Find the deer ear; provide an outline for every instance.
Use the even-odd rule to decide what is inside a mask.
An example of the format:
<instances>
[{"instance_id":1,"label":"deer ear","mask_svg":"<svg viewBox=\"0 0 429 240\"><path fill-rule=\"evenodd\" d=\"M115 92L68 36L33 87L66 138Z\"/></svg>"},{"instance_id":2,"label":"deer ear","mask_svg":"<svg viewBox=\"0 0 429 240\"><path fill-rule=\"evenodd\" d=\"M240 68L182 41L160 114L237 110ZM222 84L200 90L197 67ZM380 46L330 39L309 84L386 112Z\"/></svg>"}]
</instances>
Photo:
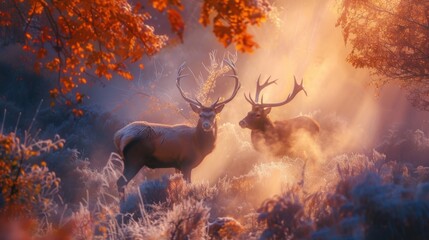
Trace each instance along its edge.
<instances>
[{"instance_id":1,"label":"deer ear","mask_svg":"<svg viewBox=\"0 0 429 240\"><path fill-rule=\"evenodd\" d=\"M214 110L216 114L220 113L223 109L225 105L224 104L220 104L222 105L217 106Z\"/></svg>"},{"instance_id":2,"label":"deer ear","mask_svg":"<svg viewBox=\"0 0 429 240\"><path fill-rule=\"evenodd\" d=\"M271 107L267 107L269 108L265 108L263 111L264 115L268 115L270 113L271 109Z\"/></svg>"},{"instance_id":3,"label":"deer ear","mask_svg":"<svg viewBox=\"0 0 429 240\"><path fill-rule=\"evenodd\" d=\"M201 113L201 108L198 106L191 103L190 104L191 108L194 112L198 114Z\"/></svg>"}]
</instances>

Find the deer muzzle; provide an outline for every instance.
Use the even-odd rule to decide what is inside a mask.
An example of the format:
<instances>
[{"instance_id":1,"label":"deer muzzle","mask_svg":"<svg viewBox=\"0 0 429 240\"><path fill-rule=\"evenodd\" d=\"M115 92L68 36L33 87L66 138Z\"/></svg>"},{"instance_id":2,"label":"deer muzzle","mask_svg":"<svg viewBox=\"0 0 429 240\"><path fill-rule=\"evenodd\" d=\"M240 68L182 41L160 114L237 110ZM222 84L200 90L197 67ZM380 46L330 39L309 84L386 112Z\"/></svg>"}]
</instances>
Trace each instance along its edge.
<instances>
[{"instance_id":1,"label":"deer muzzle","mask_svg":"<svg viewBox=\"0 0 429 240\"><path fill-rule=\"evenodd\" d=\"M203 125L201 125L203 130L209 132L207 131L211 131L213 124L209 123L211 122L206 121L201 124Z\"/></svg>"},{"instance_id":2,"label":"deer muzzle","mask_svg":"<svg viewBox=\"0 0 429 240\"><path fill-rule=\"evenodd\" d=\"M240 127L245 128L248 126L246 121L244 119L239 122Z\"/></svg>"}]
</instances>

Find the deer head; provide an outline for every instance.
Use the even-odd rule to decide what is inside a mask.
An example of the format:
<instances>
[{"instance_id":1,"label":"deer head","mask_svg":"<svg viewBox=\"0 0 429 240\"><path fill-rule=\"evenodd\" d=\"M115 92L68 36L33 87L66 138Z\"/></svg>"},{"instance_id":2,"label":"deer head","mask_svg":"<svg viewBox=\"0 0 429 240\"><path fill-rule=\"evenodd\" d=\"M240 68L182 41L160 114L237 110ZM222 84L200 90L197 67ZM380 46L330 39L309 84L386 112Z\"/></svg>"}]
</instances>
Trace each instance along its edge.
<instances>
[{"instance_id":1,"label":"deer head","mask_svg":"<svg viewBox=\"0 0 429 240\"><path fill-rule=\"evenodd\" d=\"M215 123L216 115L221 112L226 103L230 102L236 95L240 87L239 79L238 78L234 64L231 62L224 60L225 63L229 66L233 73L232 75L228 75L226 76L235 79L235 83L233 91L230 97L220 102L220 97L213 103L209 106L204 106L201 102L196 99L191 99L186 96L183 91L180 85L181 79L189 75L181 75L185 67L185 63L179 67L177 79L176 84L182 97L190 104L191 108L195 113L199 114L199 118L198 125L201 126L204 131L211 131Z\"/></svg>"},{"instance_id":2,"label":"deer head","mask_svg":"<svg viewBox=\"0 0 429 240\"><path fill-rule=\"evenodd\" d=\"M298 84L294 75L294 87L292 92L284 101L277 103L263 103L263 94L260 103L258 103L260 94L263 89L272 84L276 84L277 79L270 82L270 76L261 86L260 81L260 75L256 84L256 90L255 99L253 100L249 92L248 96L244 95L246 100L252 105L252 110L248 113L246 117L239 122L239 125L243 128L248 128L252 130L259 129L264 130L267 124L270 123L268 116L270 112L272 107L276 107L284 105L292 101L297 94L302 91L307 95L306 91L303 87L303 79L300 84Z\"/></svg>"}]
</instances>

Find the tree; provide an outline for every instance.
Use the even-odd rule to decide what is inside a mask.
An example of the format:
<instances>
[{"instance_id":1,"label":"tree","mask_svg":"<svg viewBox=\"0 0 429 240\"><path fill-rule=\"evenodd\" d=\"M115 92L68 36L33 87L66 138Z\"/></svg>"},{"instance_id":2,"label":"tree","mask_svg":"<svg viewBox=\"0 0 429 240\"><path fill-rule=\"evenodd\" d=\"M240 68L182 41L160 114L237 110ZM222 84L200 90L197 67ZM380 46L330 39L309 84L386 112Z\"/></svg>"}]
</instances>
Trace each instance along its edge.
<instances>
[{"instance_id":1,"label":"tree","mask_svg":"<svg viewBox=\"0 0 429 240\"><path fill-rule=\"evenodd\" d=\"M154 0L146 1L108 0L7 0L0 3L0 34L3 44L16 43L22 44L22 49L33 55L34 68L36 72L48 70L57 74L57 85L49 91L52 98L52 105L59 101L64 102L68 105L74 105L83 101L84 95L76 90L80 84L85 84L90 80L96 80L100 78L111 79L114 73L126 79L132 80L133 76L127 69L127 65L136 62L145 56L151 56L157 53L167 44L168 36L155 34L155 30L148 22L151 17L150 8L162 13L166 13L172 31L182 40L185 27L181 12L185 7L180 0ZM200 20L204 26L209 26L213 14L213 31L220 42L227 46L234 42L237 49L243 52L250 52L256 48L257 44L247 30L249 25L260 25L265 19L271 5L265 0L224 0L220 1L204 0ZM72 110L77 115L82 115L82 111L76 108ZM145 67L140 63L141 68Z\"/></svg>"},{"instance_id":2,"label":"tree","mask_svg":"<svg viewBox=\"0 0 429 240\"><path fill-rule=\"evenodd\" d=\"M231 43L235 43L238 50L242 52L252 52L254 48L258 47L257 43L253 40L253 36L247 32L247 25L259 25L265 21L267 12L270 10L270 5L268 1L264 0L258 0L254 1L248 0L205 0L203 4L200 22L205 26L209 25L211 13L214 13L213 24L214 26L213 31L218 39L225 47L230 45Z\"/></svg>"},{"instance_id":3,"label":"tree","mask_svg":"<svg viewBox=\"0 0 429 240\"><path fill-rule=\"evenodd\" d=\"M429 110L429 1L423 0L343 0L340 10L341 15L338 19L337 25L341 27L345 41L351 44L351 51L346 59L356 68L369 68L374 77L372 81L378 88L389 82L398 82L407 91L409 99L413 105L422 110Z\"/></svg>"}]
</instances>

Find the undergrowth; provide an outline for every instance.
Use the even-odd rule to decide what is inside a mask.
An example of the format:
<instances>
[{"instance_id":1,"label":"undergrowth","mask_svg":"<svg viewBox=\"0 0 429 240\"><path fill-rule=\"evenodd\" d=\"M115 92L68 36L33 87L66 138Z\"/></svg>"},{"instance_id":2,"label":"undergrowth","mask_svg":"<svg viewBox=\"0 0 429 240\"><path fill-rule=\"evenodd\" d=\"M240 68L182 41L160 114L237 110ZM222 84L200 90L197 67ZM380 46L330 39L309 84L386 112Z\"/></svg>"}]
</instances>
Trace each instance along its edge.
<instances>
[{"instance_id":1,"label":"undergrowth","mask_svg":"<svg viewBox=\"0 0 429 240\"><path fill-rule=\"evenodd\" d=\"M120 175L122 163L118 155L112 154L106 166L98 171L85 164L78 168L80 177L85 183L87 193L78 206L72 206L62 200L60 192L61 181L43 162L39 165L31 163L31 158L43 156L46 152L60 148L64 143L63 139L22 141L13 133L0 136L1 162L0 179L2 187L1 202L1 235L12 238L17 234L42 238L51 237L81 239L334 239L428 239L429 211L429 172L425 167L411 168L406 165L386 160L385 156L375 151L371 158L364 155L352 154L336 156L320 168L326 173L318 176L329 182L314 191L314 176L306 172L305 164L301 164L302 172L286 178L277 193L267 191L267 184L275 180L280 181L281 173L285 174L291 163L299 164L290 159L278 162L255 165L247 174L221 178L216 184L200 183L187 184L180 174L165 176L158 180L147 180L134 189L131 183L128 188L130 192L124 202L120 203L114 183Z\"/></svg>"}]
</instances>

